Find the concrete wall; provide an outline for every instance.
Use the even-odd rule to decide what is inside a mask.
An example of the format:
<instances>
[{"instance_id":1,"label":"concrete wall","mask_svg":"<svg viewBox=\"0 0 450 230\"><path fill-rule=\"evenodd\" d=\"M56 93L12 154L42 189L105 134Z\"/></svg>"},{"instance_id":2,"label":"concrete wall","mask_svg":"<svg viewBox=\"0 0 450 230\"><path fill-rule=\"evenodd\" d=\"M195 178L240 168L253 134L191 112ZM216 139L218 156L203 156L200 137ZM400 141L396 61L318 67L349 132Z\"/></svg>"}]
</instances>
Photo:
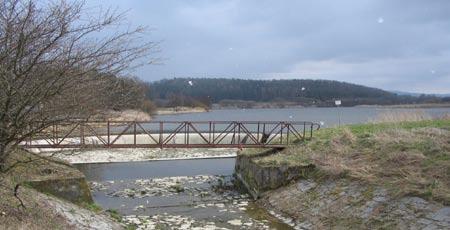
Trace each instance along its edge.
<instances>
[{"instance_id":1,"label":"concrete wall","mask_svg":"<svg viewBox=\"0 0 450 230\"><path fill-rule=\"evenodd\" d=\"M238 186L242 186L256 199L260 197L263 192L275 189L287 184L291 181L297 179L302 178L302 176L314 170L314 165L296 166L287 167L289 166L267 166L256 164L254 159L276 153L280 149L272 149L256 155L238 155L236 161L235 170L235 174L237 178Z\"/></svg>"},{"instance_id":2,"label":"concrete wall","mask_svg":"<svg viewBox=\"0 0 450 230\"><path fill-rule=\"evenodd\" d=\"M27 183L37 190L44 193L53 195L60 198L70 201L75 204L92 203L93 201L89 188L84 176L77 176L79 177L61 178L56 179L36 180L28 181Z\"/></svg>"}]
</instances>

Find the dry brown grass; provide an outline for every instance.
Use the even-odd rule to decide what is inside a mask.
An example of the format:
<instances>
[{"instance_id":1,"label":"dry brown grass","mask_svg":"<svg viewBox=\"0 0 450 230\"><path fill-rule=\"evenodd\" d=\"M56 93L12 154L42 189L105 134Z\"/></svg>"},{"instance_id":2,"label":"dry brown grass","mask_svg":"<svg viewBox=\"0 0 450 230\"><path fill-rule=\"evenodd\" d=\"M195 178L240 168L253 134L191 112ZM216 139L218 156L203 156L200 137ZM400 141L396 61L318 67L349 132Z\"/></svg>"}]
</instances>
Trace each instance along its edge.
<instances>
[{"instance_id":1,"label":"dry brown grass","mask_svg":"<svg viewBox=\"0 0 450 230\"><path fill-rule=\"evenodd\" d=\"M395 122L416 121L431 120L432 118L431 116L422 110L414 110L412 111L393 111L385 112L378 114L376 118L375 118L370 122L377 123L391 123Z\"/></svg>"},{"instance_id":2,"label":"dry brown grass","mask_svg":"<svg viewBox=\"0 0 450 230\"><path fill-rule=\"evenodd\" d=\"M441 119L446 120L450 120L450 113L447 113L442 116L441 115Z\"/></svg>"},{"instance_id":3,"label":"dry brown grass","mask_svg":"<svg viewBox=\"0 0 450 230\"><path fill-rule=\"evenodd\" d=\"M8 165L12 165L18 162L23 162L18 164L11 170L6 173L0 175L0 229L68 229L70 227L62 217L46 206L46 202L40 194L26 185L26 181L32 180L37 178L42 179L49 179L61 177L80 176L80 172L68 166L63 162L55 161L46 158L42 158L17 148L12 155L7 160ZM14 194L14 187L19 183L17 198ZM20 200L22 201L25 207L21 207Z\"/></svg>"},{"instance_id":4,"label":"dry brown grass","mask_svg":"<svg viewBox=\"0 0 450 230\"><path fill-rule=\"evenodd\" d=\"M2 186L0 186L0 229L70 229L70 227L63 218L55 213L49 208L45 207L46 204L44 200L39 199L39 194L34 190L27 187L20 187L18 195L26 207L24 208L20 206L20 202L13 194L13 190L14 184L8 179L2 178Z\"/></svg>"},{"instance_id":5,"label":"dry brown grass","mask_svg":"<svg viewBox=\"0 0 450 230\"><path fill-rule=\"evenodd\" d=\"M261 163L274 164L289 164L294 165L306 162L312 162L324 174L331 177L346 177L366 182L372 184L386 186L395 195L412 194L449 204L450 200L450 121L437 120L439 121L413 122L406 123L402 125L384 125L381 129L377 125L371 124L324 130L312 141L297 147L292 147L278 154L260 160ZM297 162L298 158L302 160Z\"/></svg>"},{"instance_id":6,"label":"dry brown grass","mask_svg":"<svg viewBox=\"0 0 450 230\"><path fill-rule=\"evenodd\" d=\"M71 166L67 163L53 158L41 156L28 152L19 148L20 149L13 150L14 152L7 160L7 165L15 165L12 170L8 171L6 175L15 181L19 183L36 179L53 179L63 177L80 177L82 176L81 172Z\"/></svg>"},{"instance_id":7,"label":"dry brown grass","mask_svg":"<svg viewBox=\"0 0 450 230\"><path fill-rule=\"evenodd\" d=\"M310 157L315 165L325 171L326 171L329 176L335 177L339 177L343 175L348 171L348 167L345 161L345 159L336 154L331 154L327 155L323 154L315 154Z\"/></svg>"}]
</instances>

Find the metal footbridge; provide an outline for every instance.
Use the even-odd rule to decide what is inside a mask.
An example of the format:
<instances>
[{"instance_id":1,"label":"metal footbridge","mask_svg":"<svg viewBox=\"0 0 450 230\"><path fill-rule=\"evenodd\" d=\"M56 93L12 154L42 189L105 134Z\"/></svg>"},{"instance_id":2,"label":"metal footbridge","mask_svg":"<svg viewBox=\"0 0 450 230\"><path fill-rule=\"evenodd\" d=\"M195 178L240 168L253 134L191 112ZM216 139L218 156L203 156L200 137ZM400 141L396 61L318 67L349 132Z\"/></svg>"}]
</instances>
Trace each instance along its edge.
<instances>
[{"instance_id":1,"label":"metal footbridge","mask_svg":"<svg viewBox=\"0 0 450 230\"><path fill-rule=\"evenodd\" d=\"M321 128L318 123L303 121L294 122L290 121L147 121L143 122L137 121L72 121L58 123L23 142L22 146L26 148L52 148L56 149L73 148L271 148L284 147L313 138L313 132Z\"/></svg>"}]
</instances>

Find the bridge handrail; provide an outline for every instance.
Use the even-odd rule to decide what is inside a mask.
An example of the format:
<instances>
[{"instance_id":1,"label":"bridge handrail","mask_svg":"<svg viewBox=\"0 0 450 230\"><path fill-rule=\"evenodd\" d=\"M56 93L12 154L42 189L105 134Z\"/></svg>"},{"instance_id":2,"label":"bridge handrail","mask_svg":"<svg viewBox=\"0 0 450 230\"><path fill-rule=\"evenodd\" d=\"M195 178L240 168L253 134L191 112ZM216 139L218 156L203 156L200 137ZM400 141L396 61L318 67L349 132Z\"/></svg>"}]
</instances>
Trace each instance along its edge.
<instances>
[{"instance_id":1,"label":"bridge handrail","mask_svg":"<svg viewBox=\"0 0 450 230\"><path fill-rule=\"evenodd\" d=\"M47 147L63 147L67 148L77 146L77 144L66 144L62 142L68 138L80 138L80 146L93 145L84 143L90 132L92 137L96 137L102 146L108 148L126 146L134 147L143 146L154 147L158 146L162 148L165 146L171 147L195 145L189 142L189 137L185 137L185 144L170 144L169 141L175 141L176 134L197 134L205 141L207 146L224 146L228 145L232 146L267 147L280 146L289 144L289 134L294 138L303 140L312 138L313 132L319 130L321 126L319 123L308 121L202 121L161 121L157 120L147 121L119 121L97 120L92 121L80 120L72 120L63 122L56 123L53 128L43 132L43 136L39 135L43 139L49 144L37 144L32 142L39 139L31 137L24 145L30 147L34 146ZM124 144L120 145L115 142L122 136L131 134L134 138L133 144ZM152 139L154 143L141 144L137 143L137 135L146 134ZM223 144L222 140L228 135L232 135L232 143L228 144ZM241 138L245 139L250 138L253 143L240 143ZM65 125L72 125L73 127L62 129L62 133L59 128ZM144 126L147 124L160 124L156 127ZM275 140L280 140L279 146L271 143ZM282 143L285 137L287 143ZM274 139L279 135L280 139Z\"/></svg>"},{"instance_id":2,"label":"bridge handrail","mask_svg":"<svg viewBox=\"0 0 450 230\"><path fill-rule=\"evenodd\" d=\"M173 120L152 120L148 121L130 120L119 121L115 120L67 120L69 121L64 121L58 122L58 124L62 124L81 123L79 122L88 123L108 123L106 122L113 123L129 123L133 122L140 123L161 123L159 122L168 123L179 123L183 122L198 123L207 124L211 122L212 123L239 123L254 124L263 123L270 124L287 123L304 124L302 123L311 124L315 124L320 126L320 124L316 122L308 121L294 121L282 120L278 121L272 120L263 121L245 120L217 120L205 121L185 120L181 120L177 121Z\"/></svg>"}]
</instances>

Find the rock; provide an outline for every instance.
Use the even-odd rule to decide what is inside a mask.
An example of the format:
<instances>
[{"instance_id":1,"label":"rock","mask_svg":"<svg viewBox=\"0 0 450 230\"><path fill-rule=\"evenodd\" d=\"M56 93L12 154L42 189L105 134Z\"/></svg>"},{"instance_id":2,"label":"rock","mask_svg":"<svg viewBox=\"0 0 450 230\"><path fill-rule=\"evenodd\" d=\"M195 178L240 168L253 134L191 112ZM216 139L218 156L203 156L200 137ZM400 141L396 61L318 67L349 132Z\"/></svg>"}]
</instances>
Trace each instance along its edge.
<instances>
[{"instance_id":1,"label":"rock","mask_svg":"<svg viewBox=\"0 0 450 230\"><path fill-rule=\"evenodd\" d=\"M438 226L433 225L429 225L424 228L422 229L425 230L439 230L443 229L438 227Z\"/></svg>"},{"instance_id":2,"label":"rock","mask_svg":"<svg viewBox=\"0 0 450 230\"><path fill-rule=\"evenodd\" d=\"M181 229L190 229L191 225L190 223L185 223L187 224L183 224L178 228Z\"/></svg>"},{"instance_id":3,"label":"rock","mask_svg":"<svg viewBox=\"0 0 450 230\"><path fill-rule=\"evenodd\" d=\"M296 229L312 229L312 224L307 222L301 222L303 223L299 223L295 228Z\"/></svg>"},{"instance_id":4,"label":"rock","mask_svg":"<svg viewBox=\"0 0 450 230\"><path fill-rule=\"evenodd\" d=\"M318 185L314 182L307 180L300 180L298 183L297 188L302 192L306 192L313 188L317 186Z\"/></svg>"},{"instance_id":5,"label":"rock","mask_svg":"<svg viewBox=\"0 0 450 230\"><path fill-rule=\"evenodd\" d=\"M226 222L229 223L231 225L237 226L241 226L242 224L241 220L239 219L232 219L234 220L230 220Z\"/></svg>"},{"instance_id":6,"label":"rock","mask_svg":"<svg viewBox=\"0 0 450 230\"><path fill-rule=\"evenodd\" d=\"M410 207L414 209L426 209L428 205L428 202L425 200L421 198L417 197L406 197L402 199L401 200L400 202L405 204L405 205Z\"/></svg>"},{"instance_id":7,"label":"rock","mask_svg":"<svg viewBox=\"0 0 450 230\"><path fill-rule=\"evenodd\" d=\"M450 207L444 207L446 208L442 208L437 211L430 216L431 219L442 222L445 222L450 225Z\"/></svg>"},{"instance_id":8,"label":"rock","mask_svg":"<svg viewBox=\"0 0 450 230\"><path fill-rule=\"evenodd\" d=\"M293 220L292 218L286 218L282 221L285 223L291 226L294 225Z\"/></svg>"},{"instance_id":9,"label":"rock","mask_svg":"<svg viewBox=\"0 0 450 230\"><path fill-rule=\"evenodd\" d=\"M422 218L418 220L417 223L422 224L426 226L430 225L431 223L432 225L432 221L424 218Z\"/></svg>"},{"instance_id":10,"label":"rock","mask_svg":"<svg viewBox=\"0 0 450 230\"><path fill-rule=\"evenodd\" d=\"M376 189L373 194L373 200L376 202L384 202L386 201L388 197L387 198L387 193L386 189L382 189L378 188L380 189Z\"/></svg>"},{"instance_id":11,"label":"rock","mask_svg":"<svg viewBox=\"0 0 450 230\"><path fill-rule=\"evenodd\" d=\"M249 203L250 196L228 189L232 183L231 176L224 177L216 176L188 176L184 177L171 177L147 179L141 179L127 180L123 182L116 181L114 185L106 181L98 184L103 184L108 186L108 191L103 193L120 197L130 201L133 197L139 199L131 202L128 208L134 209L135 213L147 213L152 205L156 206L159 202L152 202L157 195L161 198L171 196L179 196L177 193L173 192L171 186L181 186L186 190L182 195L192 196L192 204L194 208L207 208L212 211L211 214L220 213L217 217L213 217L214 222L207 222L201 218L196 220L186 216L170 215L174 213L161 213L150 216L132 216L123 218L123 223L131 225L137 225L136 229L156 229L160 228L177 229L226 229L226 228L215 226L215 223L225 224L232 229L236 228L255 229L269 229L269 222L267 222L252 219L244 213ZM214 189L219 180L226 185L219 191ZM207 199L201 199L200 195L210 197ZM229 218L222 219L225 215ZM134 205L130 206L132 202ZM136 204L135 202L141 202Z\"/></svg>"}]
</instances>

